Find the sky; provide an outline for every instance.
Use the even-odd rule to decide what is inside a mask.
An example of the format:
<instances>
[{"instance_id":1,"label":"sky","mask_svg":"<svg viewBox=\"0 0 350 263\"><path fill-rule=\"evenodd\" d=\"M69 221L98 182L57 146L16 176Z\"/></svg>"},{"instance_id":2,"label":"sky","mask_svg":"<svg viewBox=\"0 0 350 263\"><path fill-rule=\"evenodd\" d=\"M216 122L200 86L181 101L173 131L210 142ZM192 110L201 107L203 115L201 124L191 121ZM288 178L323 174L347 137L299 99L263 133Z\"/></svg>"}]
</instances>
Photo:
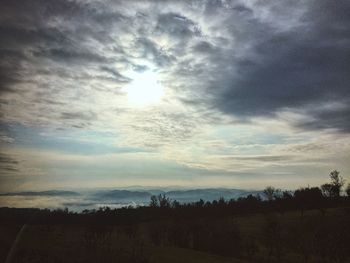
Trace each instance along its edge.
<instances>
[{"instance_id":1,"label":"sky","mask_svg":"<svg viewBox=\"0 0 350 263\"><path fill-rule=\"evenodd\" d=\"M315 186L327 182L330 171L336 169L350 183L350 1L319 0L297 1L244 0L167 1L34 0L1 0L0 8L0 192L29 190L118 187L136 186L174 186L191 188L218 187L261 189L268 185L289 189L310 185Z\"/></svg>"}]
</instances>

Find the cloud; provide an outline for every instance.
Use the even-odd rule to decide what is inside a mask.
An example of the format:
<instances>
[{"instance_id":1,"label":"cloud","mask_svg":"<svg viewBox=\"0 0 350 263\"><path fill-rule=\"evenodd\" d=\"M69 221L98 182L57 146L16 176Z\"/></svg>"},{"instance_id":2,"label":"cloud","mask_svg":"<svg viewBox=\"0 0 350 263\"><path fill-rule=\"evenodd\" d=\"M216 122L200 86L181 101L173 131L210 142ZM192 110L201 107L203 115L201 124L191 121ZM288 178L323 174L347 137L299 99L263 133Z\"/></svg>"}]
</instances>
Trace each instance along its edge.
<instances>
[{"instance_id":1,"label":"cloud","mask_svg":"<svg viewBox=\"0 0 350 263\"><path fill-rule=\"evenodd\" d=\"M171 12L169 13L163 13L158 15L157 24L155 30L162 34L166 34L172 39L181 40L190 38L194 36L201 36L201 30L199 26L194 22L190 19L180 14Z\"/></svg>"},{"instance_id":2,"label":"cloud","mask_svg":"<svg viewBox=\"0 0 350 263\"><path fill-rule=\"evenodd\" d=\"M162 66L167 66L177 59L173 56L167 54L166 50L164 50L152 41L144 37L136 39L135 44L135 49L140 52L140 57L145 59L149 59L154 62L157 66L164 67Z\"/></svg>"},{"instance_id":3,"label":"cloud","mask_svg":"<svg viewBox=\"0 0 350 263\"><path fill-rule=\"evenodd\" d=\"M116 70L115 69L104 66L100 66L102 67L100 69L112 75L115 81L118 81L122 83L128 83L132 80L131 79L126 77L120 73ZM137 71L142 71L148 68L146 66L138 65L137 65L133 67L135 67Z\"/></svg>"},{"instance_id":4,"label":"cloud","mask_svg":"<svg viewBox=\"0 0 350 263\"><path fill-rule=\"evenodd\" d=\"M317 109L319 110L312 109L308 112L305 113L311 117L307 120L305 119L296 123L295 125L300 128L309 130L336 129L341 132L348 133L350 132L350 122L348 116L350 116L350 107L348 106L350 103L349 99L344 106L340 108L322 109Z\"/></svg>"},{"instance_id":5,"label":"cloud","mask_svg":"<svg viewBox=\"0 0 350 263\"><path fill-rule=\"evenodd\" d=\"M59 0L55 1L33 0L4 0L0 12L0 107L1 129L16 124L39 130L52 129L55 138L57 131L97 131L90 141L99 141L105 131L114 135L107 152L114 152L112 148L156 153L163 158L187 166L222 172L238 173L248 170L253 174L273 172L280 173L284 164L290 173L306 171L302 166L323 165L329 167L339 165L346 168L345 159L348 143L341 147L341 161L335 162L335 154L322 150L330 146L315 140L322 138L329 144L350 131L349 57L350 53L350 3L343 1L309 1L305 3L290 1L139 1ZM136 108L128 102L126 89L133 80L131 76L152 71L164 89L164 95L158 104L143 108ZM14 148L21 144L15 133L0 133L2 143L10 142ZM307 158L308 153L322 152L317 160ZM32 175L41 164L35 163L32 168Z\"/></svg>"},{"instance_id":6,"label":"cloud","mask_svg":"<svg viewBox=\"0 0 350 263\"><path fill-rule=\"evenodd\" d=\"M3 175L6 175L19 172L19 168L18 167L19 161L13 157L3 153L0 153L0 171L2 171Z\"/></svg>"},{"instance_id":7,"label":"cloud","mask_svg":"<svg viewBox=\"0 0 350 263\"><path fill-rule=\"evenodd\" d=\"M224 112L244 119L259 116L268 116L273 117L278 112L286 108L298 110L311 104L326 104L328 100L337 101L349 105L348 101L350 93L347 87L350 80L347 70L350 66L349 60L345 58L350 55L349 43L350 35L348 28L350 21L344 14L344 10L350 10L350 6L344 2L335 4L328 1L320 3L310 2L300 19L299 23L276 29L274 25L261 20L253 19L254 14L249 14L242 20L240 25L248 36L245 45L250 46L248 55L232 58L233 69L219 79L214 81L213 85L220 87L214 99L214 105ZM349 132L349 119L346 114L349 110L349 106L339 111L328 109L321 112L309 111L303 113L310 118L310 122L305 124L298 124L299 127L304 127L308 129L323 129L332 127L343 132ZM327 22L316 10L322 11L327 18ZM261 33L256 34L253 28L259 29ZM251 23L247 25L246 21L250 19ZM300 8L297 4L295 8Z\"/></svg>"},{"instance_id":8,"label":"cloud","mask_svg":"<svg viewBox=\"0 0 350 263\"><path fill-rule=\"evenodd\" d=\"M151 63L162 71L170 88L183 87L177 97L183 102L194 107L204 105L214 111L220 111L242 121L261 116L275 118L277 113L287 108L294 111L312 104L325 103L330 100L349 105L349 90L346 85L350 80L346 71L350 66L347 57L350 53L349 44L350 33L347 29L350 22L345 10L350 10L349 4L345 2L335 4L331 1L316 2L311 0L307 5L295 4L289 1L278 3L269 2L207 1L200 3L183 2L149 3L140 2L128 3L123 1L109 5L99 1L84 2L59 0L52 3L41 1L29 1L24 5L14 1L5 1L3 9L0 46L3 59L0 66L2 74L0 84L2 91L15 93L25 89L27 94L15 99L19 104L23 100L30 102L36 96L36 102L46 107L45 101L51 96L46 92L37 98L39 87L45 86L53 93L60 90L60 97L71 93L73 87L83 93L83 87L90 81L89 86L95 90L116 91L131 80L125 75L127 70L144 71ZM309 110L302 113L310 118L308 123L295 123L297 127L308 129L325 129L332 127L342 132L349 132L348 106L340 111L329 110L321 112ZM60 116L61 108L55 107L56 116ZM30 88L26 88L20 83L31 83ZM33 111L32 120L38 115ZM91 111L98 113L95 107ZM87 106L85 101L81 106Z\"/></svg>"},{"instance_id":9,"label":"cloud","mask_svg":"<svg viewBox=\"0 0 350 263\"><path fill-rule=\"evenodd\" d=\"M91 52L79 52L74 50L60 49L46 49L48 50L44 50L37 52L34 53L35 56L48 58L53 60L60 61L70 64L71 63L106 63L107 61L103 56L95 54Z\"/></svg>"},{"instance_id":10,"label":"cloud","mask_svg":"<svg viewBox=\"0 0 350 263\"><path fill-rule=\"evenodd\" d=\"M224 157L227 159L237 161L245 161L262 162L274 162L289 161L294 158L290 157L292 156L275 156L267 155L265 156L230 156Z\"/></svg>"},{"instance_id":11,"label":"cloud","mask_svg":"<svg viewBox=\"0 0 350 263\"><path fill-rule=\"evenodd\" d=\"M13 143L16 141L11 137L6 135L0 132L0 143Z\"/></svg>"},{"instance_id":12,"label":"cloud","mask_svg":"<svg viewBox=\"0 0 350 263\"><path fill-rule=\"evenodd\" d=\"M6 164L19 164L17 163L19 162L14 159L6 155L2 154L0 156L0 162Z\"/></svg>"}]
</instances>

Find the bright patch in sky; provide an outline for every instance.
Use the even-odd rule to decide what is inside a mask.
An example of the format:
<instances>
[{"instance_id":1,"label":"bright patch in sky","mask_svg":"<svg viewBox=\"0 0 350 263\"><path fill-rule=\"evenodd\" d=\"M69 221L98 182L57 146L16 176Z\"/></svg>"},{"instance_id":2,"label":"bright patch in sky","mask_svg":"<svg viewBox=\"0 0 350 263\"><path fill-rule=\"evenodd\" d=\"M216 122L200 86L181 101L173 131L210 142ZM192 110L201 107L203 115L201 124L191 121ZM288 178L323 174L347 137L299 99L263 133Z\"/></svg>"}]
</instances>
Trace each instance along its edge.
<instances>
[{"instance_id":1,"label":"bright patch in sky","mask_svg":"<svg viewBox=\"0 0 350 263\"><path fill-rule=\"evenodd\" d=\"M154 104L159 103L163 95L163 88L159 80L157 73L152 71L146 71L141 73L134 73L130 76L133 80L130 84L126 86L125 91L127 94L129 105L138 107L147 106Z\"/></svg>"},{"instance_id":2,"label":"bright patch in sky","mask_svg":"<svg viewBox=\"0 0 350 263\"><path fill-rule=\"evenodd\" d=\"M243 0L165 1L146 1L58 0L52 1L13 0L1 1L0 16L0 192L77 187L151 186L226 187L263 188L268 185L290 190L304 185L317 186L327 181L329 172L335 169L350 183L350 73L349 23L350 1L247 1Z\"/></svg>"}]
</instances>

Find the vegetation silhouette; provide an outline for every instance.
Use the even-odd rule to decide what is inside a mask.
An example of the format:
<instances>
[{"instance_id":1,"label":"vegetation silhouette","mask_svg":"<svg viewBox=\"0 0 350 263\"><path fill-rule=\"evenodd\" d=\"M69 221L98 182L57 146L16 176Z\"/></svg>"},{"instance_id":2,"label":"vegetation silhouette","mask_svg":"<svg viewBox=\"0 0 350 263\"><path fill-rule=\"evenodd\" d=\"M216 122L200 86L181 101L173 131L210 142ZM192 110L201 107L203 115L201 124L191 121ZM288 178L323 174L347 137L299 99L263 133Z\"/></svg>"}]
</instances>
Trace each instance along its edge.
<instances>
[{"instance_id":1,"label":"vegetation silhouette","mask_svg":"<svg viewBox=\"0 0 350 263\"><path fill-rule=\"evenodd\" d=\"M318 187L302 187L293 192L280 190L269 185L263 192L264 196L254 195L227 200L223 198L211 202L202 200L190 203L182 203L170 199L164 195L152 196L148 206L114 208L104 207L94 210L85 210L80 213L70 211L66 209L51 210L45 209L24 209L0 208L0 227L7 230L3 236L1 250L1 259L5 259L17 232L24 223L28 226L11 262L170 262L183 254L188 255L182 262L193 262L195 256L202 258L200 262L225 262L229 258L233 262L350 262L350 197L349 184L344 192L348 195L341 195L345 181L337 170L330 172L330 182ZM167 249L168 258L164 259L163 251ZM212 253L221 257L208 259ZM205 252L199 256L195 251Z\"/></svg>"}]
</instances>

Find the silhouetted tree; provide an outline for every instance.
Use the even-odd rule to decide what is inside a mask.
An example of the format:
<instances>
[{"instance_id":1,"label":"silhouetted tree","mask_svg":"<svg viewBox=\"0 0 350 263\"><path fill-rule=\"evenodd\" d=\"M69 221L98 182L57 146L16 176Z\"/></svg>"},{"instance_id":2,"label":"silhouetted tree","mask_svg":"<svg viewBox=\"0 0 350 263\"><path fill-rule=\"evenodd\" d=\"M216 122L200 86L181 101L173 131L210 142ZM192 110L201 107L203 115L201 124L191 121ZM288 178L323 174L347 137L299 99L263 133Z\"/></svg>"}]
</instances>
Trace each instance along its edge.
<instances>
[{"instance_id":1,"label":"silhouetted tree","mask_svg":"<svg viewBox=\"0 0 350 263\"><path fill-rule=\"evenodd\" d=\"M181 206L180 202L176 201L178 200L173 200L171 204L171 207L175 209L181 208L179 207Z\"/></svg>"},{"instance_id":2,"label":"silhouetted tree","mask_svg":"<svg viewBox=\"0 0 350 263\"><path fill-rule=\"evenodd\" d=\"M346 193L349 198L350 196L350 183L349 183L346 189Z\"/></svg>"},{"instance_id":3,"label":"silhouetted tree","mask_svg":"<svg viewBox=\"0 0 350 263\"><path fill-rule=\"evenodd\" d=\"M164 195L166 194L160 194L159 193L158 198L159 207L164 208L170 208L170 205L171 203L169 198Z\"/></svg>"},{"instance_id":4,"label":"silhouetted tree","mask_svg":"<svg viewBox=\"0 0 350 263\"><path fill-rule=\"evenodd\" d=\"M295 191L294 194L294 198L298 206L301 211L301 215L303 215L304 209L321 208L322 206L323 195L321 189L317 187L308 187L306 188L301 188Z\"/></svg>"},{"instance_id":5,"label":"silhouetted tree","mask_svg":"<svg viewBox=\"0 0 350 263\"><path fill-rule=\"evenodd\" d=\"M263 191L264 194L268 201L272 201L278 194L279 196L280 190L275 188L271 186L267 186Z\"/></svg>"},{"instance_id":6,"label":"silhouetted tree","mask_svg":"<svg viewBox=\"0 0 350 263\"><path fill-rule=\"evenodd\" d=\"M321 189L317 187L308 187L306 188L301 188L295 191L294 193L294 197L298 200L300 200L300 201L314 204L322 199L323 197Z\"/></svg>"},{"instance_id":7,"label":"silhouetted tree","mask_svg":"<svg viewBox=\"0 0 350 263\"><path fill-rule=\"evenodd\" d=\"M153 207L158 207L159 205L157 196L153 195L152 195L150 199L150 203L149 206L155 208Z\"/></svg>"},{"instance_id":8,"label":"silhouetted tree","mask_svg":"<svg viewBox=\"0 0 350 263\"><path fill-rule=\"evenodd\" d=\"M345 180L339 175L340 173L339 171L335 170L330 173L331 183L333 187L333 190L335 197L339 197L341 192L341 189L345 183Z\"/></svg>"},{"instance_id":9,"label":"silhouetted tree","mask_svg":"<svg viewBox=\"0 0 350 263\"><path fill-rule=\"evenodd\" d=\"M281 197L282 199L287 200L291 200L293 197L293 195L291 191L286 191L288 190L284 191L283 190Z\"/></svg>"},{"instance_id":10,"label":"silhouetted tree","mask_svg":"<svg viewBox=\"0 0 350 263\"><path fill-rule=\"evenodd\" d=\"M332 185L330 183L326 183L326 184L321 185L321 190L324 196L327 197L332 197Z\"/></svg>"},{"instance_id":11,"label":"silhouetted tree","mask_svg":"<svg viewBox=\"0 0 350 263\"><path fill-rule=\"evenodd\" d=\"M340 196L341 190L345 182L345 180L339 175L340 173L339 171L335 170L330 173L330 175L331 183L328 183L321 186L321 188L325 196L333 198L337 198Z\"/></svg>"},{"instance_id":12,"label":"silhouetted tree","mask_svg":"<svg viewBox=\"0 0 350 263\"><path fill-rule=\"evenodd\" d=\"M205 203L203 199L201 199L195 203L195 206L201 208L203 207Z\"/></svg>"}]
</instances>

